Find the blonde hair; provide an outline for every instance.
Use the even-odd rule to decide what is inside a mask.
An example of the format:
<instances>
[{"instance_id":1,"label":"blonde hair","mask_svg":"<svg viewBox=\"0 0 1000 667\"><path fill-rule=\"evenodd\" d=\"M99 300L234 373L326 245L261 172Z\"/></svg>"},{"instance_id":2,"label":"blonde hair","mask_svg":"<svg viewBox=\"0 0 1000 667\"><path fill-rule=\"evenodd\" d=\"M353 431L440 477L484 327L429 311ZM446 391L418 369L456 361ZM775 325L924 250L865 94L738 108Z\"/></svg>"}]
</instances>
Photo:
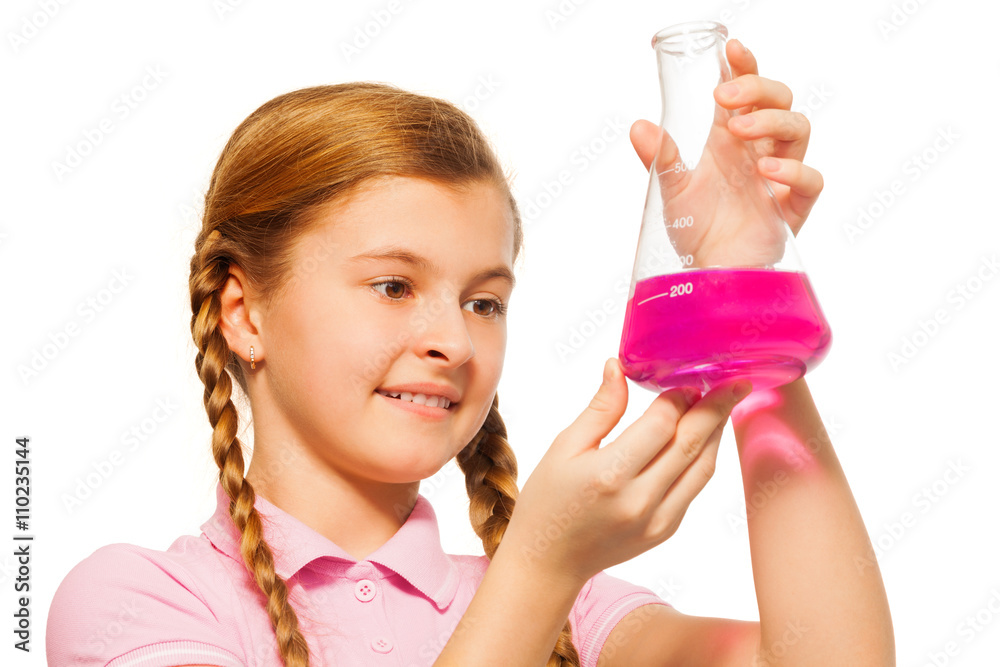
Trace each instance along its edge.
<instances>
[{"instance_id":1,"label":"blonde hair","mask_svg":"<svg viewBox=\"0 0 1000 667\"><path fill-rule=\"evenodd\" d=\"M278 296L293 274L293 249L296 239L310 228L310 213L321 205L345 198L371 179L391 175L423 177L456 188L473 183L490 183L506 194L514 219L514 260L523 244L521 220L508 181L487 139L470 116L445 100L412 93L385 84L358 82L307 88L281 95L263 104L238 126L221 153L206 194L202 228L196 239L189 280L192 311L191 330L197 350L195 367L205 386L204 403L212 430L212 452L219 469L219 481L230 499L230 516L241 534L240 550L245 564L264 596L284 664L295 667L309 665L309 648L289 600L286 582L275 573L272 551L264 540L260 515L255 508L255 491L245 476L241 442L237 436L239 416L232 400L232 378L248 393L243 369L219 327L221 308L219 293L227 279L230 265L237 265L266 304ZM490 560L495 554L512 514L518 492L516 462L494 394L491 409L479 432L457 457L470 499L470 520ZM580 666L568 618L547 666Z\"/></svg>"}]
</instances>

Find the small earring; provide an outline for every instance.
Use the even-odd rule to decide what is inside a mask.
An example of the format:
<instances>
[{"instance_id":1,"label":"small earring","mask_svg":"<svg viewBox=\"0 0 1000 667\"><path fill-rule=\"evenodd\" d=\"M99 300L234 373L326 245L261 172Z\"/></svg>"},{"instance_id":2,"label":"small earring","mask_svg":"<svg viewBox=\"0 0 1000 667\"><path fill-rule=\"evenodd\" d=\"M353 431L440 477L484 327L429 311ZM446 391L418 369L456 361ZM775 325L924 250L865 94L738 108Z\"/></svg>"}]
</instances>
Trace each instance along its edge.
<instances>
[{"instance_id":1,"label":"small earring","mask_svg":"<svg viewBox=\"0 0 1000 667\"><path fill-rule=\"evenodd\" d=\"M251 369L255 369L254 353L253 346L250 346L250 355Z\"/></svg>"}]
</instances>

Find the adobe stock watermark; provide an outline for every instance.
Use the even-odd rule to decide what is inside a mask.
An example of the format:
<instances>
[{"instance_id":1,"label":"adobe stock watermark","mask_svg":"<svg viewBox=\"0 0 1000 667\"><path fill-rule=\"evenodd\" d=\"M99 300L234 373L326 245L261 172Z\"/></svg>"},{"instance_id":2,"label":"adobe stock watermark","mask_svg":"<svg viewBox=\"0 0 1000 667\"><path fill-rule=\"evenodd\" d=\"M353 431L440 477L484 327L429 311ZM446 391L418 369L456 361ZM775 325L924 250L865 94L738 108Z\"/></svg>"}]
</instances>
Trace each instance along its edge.
<instances>
[{"instance_id":1,"label":"adobe stock watermark","mask_svg":"<svg viewBox=\"0 0 1000 667\"><path fill-rule=\"evenodd\" d=\"M724 176L717 181L717 188L720 195L728 196L735 191L743 188L749 183L749 179L757 173L770 183L766 175L760 173L757 162L758 157L770 156L774 149L762 149L757 142L768 141L768 145L773 146L773 142L764 139L760 139L753 142L757 156L743 158L738 166L732 166ZM817 112L825 106L834 96L834 92L828 89L826 83L810 84L807 95L797 96L803 99L799 102L794 102L790 110L804 116L806 121L812 121ZM799 123L797 116L785 116L784 125L793 125Z\"/></svg>"},{"instance_id":2,"label":"adobe stock watermark","mask_svg":"<svg viewBox=\"0 0 1000 667\"><path fill-rule=\"evenodd\" d=\"M12 51L16 54L33 39L47 26L51 23L60 12L63 6L69 3L69 0L39 0L36 4L38 8L30 13L22 16L18 29L8 31L7 35Z\"/></svg>"},{"instance_id":3,"label":"adobe stock watermark","mask_svg":"<svg viewBox=\"0 0 1000 667\"><path fill-rule=\"evenodd\" d=\"M571 501L565 505L562 511L550 514L550 520L544 529L535 529L533 544L521 546L521 553L527 562L534 562L544 554L566 531L576 519L583 515L585 507L594 504L607 489L614 488L624 473L632 467L634 456L632 452L618 447L615 452L614 461L594 479L583 485L578 494L578 498Z\"/></svg>"},{"instance_id":4,"label":"adobe stock watermark","mask_svg":"<svg viewBox=\"0 0 1000 667\"><path fill-rule=\"evenodd\" d=\"M800 471L811 466L813 461L822 448L832 445L832 438L843 431L843 426L834 415L824 421L824 427L794 448L786 448L783 453L786 468L778 468L768 479L755 481L754 489L739 509L727 512L725 519L734 534L744 534L748 528L748 522L772 500L793 478L792 472Z\"/></svg>"},{"instance_id":5,"label":"adobe stock watermark","mask_svg":"<svg viewBox=\"0 0 1000 667\"><path fill-rule=\"evenodd\" d=\"M177 407L169 398L164 399L156 398L155 406L145 418L122 433L119 438L120 447L113 448L107 456L91 464L90 471L77 477L72 492L62 492L61 497L64 508L71 515L81 507L86 500L93 496L94 492L106 483L119 468L125 464L127 455L135 452L146 442L154 436L164 422L172 416Z\"/></svg>"},{"instance_id":6,"label":"adobe stock watermark","mask_svg":"<svg viewBox=\"0 0 1000 667\"><path fill-rule=\"evenodd\" d=\"M95 124L82 130L82 138L72 142L66 146L63 159L52 161L52 169L57 181L61 183L66 176L74 172L118 127L124 121L145 102L151 93L162 85L168 74L162 70L160 65L147 65L140 81L115 97L110 104L109 113Z\"/></svg>"},{"instance_id":7,"label":"adobe stock watermark","mask_svg":"<svg viewBox=\"0 0 1000 667\"><path fill-rule=\"evenodd\" d=\"M887 352L887 360L891 369L895 372L912 362L922 350L926 348L951 320L953 315L960 311L978 295L1000 271L1000 266L995 253L988 257L982 257L979 264L972 274L964 279L947 292L945 299L946 305L935 308L931 316L926 319L920 318L907 334L903 335L898 346Z\"/></svg>"},{"instance_id":8,"label":"adobe stock watermark","mask_svg":"<svg viewBox=\"0 0 1000 667\"><path fill-rule=\"evenodd\" d=\"M300 249L300 256L303 251L304 255L291 271L283 289L288 289L310 276L322 267L341 247L337 231L328 225L324 227L321 235L313 234L311 238L315 241L304 250Z\"/></svg>"},{"instance_id":9,"label":"adobe stock watermark","mask_svg":"<svg viewBox=\"0 0 1000 667\"><path fill-rule=\"evenodd\" d=\"M245 0L213 0L212 7L216 15L219 20L224 20L227 16L235 11L244 4Z\"/></svg>"},{"instance_id":10,"label":"adobe stock watermark","mask_svg":"<svg viewBox=\"0 0 1000 667\"><path fill-rule=\"evenodd\" d=\"M479 618L467 613L460 618L451 627L447 627L435 636L429 637L420 647L417 652L418 657L426 661L418 664L431 665L436 658L441 654L451 638L459 638L481 624ZM411 667L414 663L410 662Z\"/></svg>"},{"instance_id":11,"label":"adobe stock watermark","mask_svg":"<svg viewBox=\"0 0 1000 667\"><path fill-rule=\"evenodd\" d=\"M952 638L946 641L940 649L927 652L927 659L920 667L946 667L952 664L953 659L959 656L964 648L970 644L988 628L1000 614L1000 586L994 586L988 591L989 597L982 605L965 616L956 626ZM964 640L964 644L960 643L959 639Z\"/></svg>"},{"instance_id":12,"label":"adobe stock watermark","mask_svg":"<svg viewBox=\"0 0 1000 667\"><path fill-rule=\"evenodd\" d=\"M182 201L178 203L177 208L179 215L185 223L193 228L200 227L204 210L205 192L194 188L193 195L190 200Z\"/></svg>"},{"instance_id":13,"label":"adobe stock watermark","mask_svg":"<svg viewBox=\"0 0 1000 667\"><path fill-rule=\"evenodd\" d=\"M881 17L876 21L876 25L884 41L887 41L913 18L929 0L904 0L901 2L894 2L891 6L888 17Z\"/></svg>"},{"instance_id":14,"label":"adobe stock watermark","mask_svg":"<svg viewBox=\"0 0 1000 667\"><path fill-rule=\"evenodd\" d=\"M452 283L444 286L421 307L413 309L405 327L401 327L395 338L385 341L378 353L366 360L365 366L360 373L353 373L350 378L353 385L360 389L368 386L375 380L380 377L383 372L402 351L411 344L415 337L424 333L433 321L461 295Z\"/></svg>"},{"instance_id":15,"label":"adobe stock watermark","mask_svg":"<svg viewBox=\"0 0 1000 667\"><path fill-rule=\"evenodd\" d=\"M112 277L104 288L80 301L74 310L76 317L72 318L58 330L47 334L47 342L31 350L29 361L18 364L17 371L23 385L27 386L29 382L39 377L68 347L74 338L81 334L86 325L90 324L113 303L117 295L123 292L133 279L126 269L112 270Z\"/></svg>"},{"instance_id":16,"label":"adobe stock watermark","mask_svg":"<svg viewBox=\"0 0 1000 667\"><path fill-rule=\"evenodd\" d=\"M606 640L601 652L601 660L609 660L624 646L628 645L642 637L643 630L658 611L659 604L653 603L642 605L627 613ZM671 577L665 581L661 576L654 586L650 588L658 597L669 604L674 600L677 594L683 588Z\"/></svg>"},{"instance_id":17,"label":"adobe stock watermark","mask_svg":"<svg viewBox=\"0 0 1000 667\"><path fill-rule=\"evenodd\" d=\"M760 647L751 664L755 667L771 667L776 664L774 660L780 661L787 654L788 650L798 644L810 629L797 620L785 622L781 636L773 641L766 647Z\"/></svg>"},{"instance_id":18,"label":"adobe stock watermark","mask_svg":"<svg viewBox=\"0 0 1000 667\"><path fill-rule=\"evenodd\" d=\"M907 534L911 533L918 523L943 501L954 487L965 478L972 468L959 459L950 459L944 471L930 483L925 485L911 497L910 505L895 518L882 524L883 530L872 541L872 551L864 556L855 557L854 565L861 576L869 568L877 566L878 560L895 548Z\"/></svg>"},{"instance_id":19,"label":"adobe stock watermark","mask_svg":"<svg viewBox=\"0 0 1000 667\"><path fill-rule=\"evenodd\" d=\"M902 178L894 178L885 189L876 189L869 202L858 207L855 220L844 224L843 228L848 240L852 245L891 209L907 191L907 181ZM961 136L949 125L937 129L935 138L924 148L914 153L902 163L900 170L903 177L908 177L909 184L918 182L926 173L955 143Z\"/></svg>"},{"instance_id":20,"label":"adobe stock watermark","mask_svg":"<svg viewBox=\"0 0 1000 667\"><path fill-rule=\"evenodd\" d=\"M384 33L406 6L413 4L412 0L389 0L384 6L371 10L367 19L361 24L355 26L352 37L348 40L342 40L339 45L340 51L347 63L351 63L353 59L359 56L378 38Z\"/></svg>"},{"instance_id":21,"label":"adobe stock watermark","mask_svg":"<svg viewBox=\"0 0 1000 667\"><path fill-rule=\"evenodd\" d=\"M543 14L549 28L553 31L569 20L578 10L582 6L587 4L588 0L560 0L545 10Z\"/></svg>"},{"instance_id":22,"label":"adobe stock watermark","mask_svg":"<svg viewBox=\"0 0 1000 667\"><path fill-rule=\"evenodd\" d=\"M791 110L802 114L809 120L812 120L814 115L834 97L834 92L828 89L826 83L811 84L808 89L808 93L801 102L792 105Z\"/></svg>"},{"instance_id":23,"label":"adobe stock watermark","mask_svg":"<svg viewBox=\"0 0 1000 667\"><path fill-rule=\"evenodd\" d=\"M739 336L732 334L729 339L728 349L721 352L715 352L701 366L700 372L707 380L712 381L726 378L733 363L739 361L744 354L752 353L758 341L779 322L785 321L785 313L802 303L805 298L803 290L795 290L793 285L785 284L771 291L768 303L762 298L756 303L758 310L743 322L739 331Z\"/></svg>"},{"instance_id":24,"label":"adobe stock watermark","mask_svg":"<svg viewBox=\"0 0 1000 667\"><path fill-rule=\"evenodd\" d=\"M479 76L476 83L470 92L459 99L457 104L468 113L476 112L485 101L492 97L501 84L493 74Z\"/></svg>"},{"instance_id":25,"label":"adobe stock watermark","mask_svg":"<svg viewBox=\"0 0 1000 667\"><path fill-rule=\"evenodd\" d=\"M464 489L464 475L454 458L448 462L436 473L430 477L420 480L419 493L429 501L444 488L452 485L455 481L460 480ZM405 504L395 503L393 509L395 514L400 520L405 521L412 511L413 507Z\"/></svg>"},{"instance_id":26,"label":"adobe stock watermark","mask_svg":"<svg viewBox=\"0 0 1000 667\"><path fill-rule=\"evenodd\" d=\"M619 308L627 305L627 301L621 297L629 293L632 282L631 274L620 275L614 282L611 291L600 298L600 302L584 310L580 317L570 327L566 337L556 342L554 347L559 360L565 363L571 357L583 350L586 346L618 312ZM636 268L636 281L656 275L676 262L676 255L662 246L653 246Z\"/></svg>"},{"instance_id":27,"label":"adobe stock watermark","mask_svg":"<svg viewBox=\"0 0 1000 667\"><path fill-rule=\"evenodd\" d=\"M575 181L577 176L587 171L596 160L606 153L610 146L619 140L623 135L627 135L629 127L619 116L606 119L600 131L594 136L578 145L569 156L569 167L560 168L551 179L543 179L540 190L529 196L526 203L522 203L522 220L526 229L537 221L541 214L555 202Z\"/></svg>"},{"instance_id":28,"label":"adobe stock watermark","mask_svg":"<svg viewBox=\"0 0 1000 667\"><path fill-rule=\"evenodd\" d=\"M102 652L110 648L114 640L125 632L131 624L135 622L145 610L137 604L139 596L133 596L130 601L120 601L113 619L109 620L104 626L94 631L87 639L87 650Z\"/></svg>"}]
</instances>

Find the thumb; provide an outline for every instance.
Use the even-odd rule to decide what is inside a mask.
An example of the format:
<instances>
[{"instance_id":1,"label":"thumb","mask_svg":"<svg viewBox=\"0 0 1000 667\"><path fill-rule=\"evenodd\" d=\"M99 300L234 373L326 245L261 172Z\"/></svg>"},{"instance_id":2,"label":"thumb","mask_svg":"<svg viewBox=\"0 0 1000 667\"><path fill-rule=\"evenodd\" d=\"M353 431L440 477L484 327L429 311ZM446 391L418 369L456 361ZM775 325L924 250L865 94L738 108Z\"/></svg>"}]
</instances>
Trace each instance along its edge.
<instances>
[{"instance_id":1,"label":"thumb","mask_svg":"<svg viewBox=\"0 0 1000 667\"><path fill-rule=\"evenodd\" d=\"M622 417L627 406L628 392L624 374L616 357L607 359L604 366L603 382L589 404L571 425L560 434L560 438L564 439L566 448L575 453L599 447L601 442L611 431Z\"/></svg>"}]
</instances>

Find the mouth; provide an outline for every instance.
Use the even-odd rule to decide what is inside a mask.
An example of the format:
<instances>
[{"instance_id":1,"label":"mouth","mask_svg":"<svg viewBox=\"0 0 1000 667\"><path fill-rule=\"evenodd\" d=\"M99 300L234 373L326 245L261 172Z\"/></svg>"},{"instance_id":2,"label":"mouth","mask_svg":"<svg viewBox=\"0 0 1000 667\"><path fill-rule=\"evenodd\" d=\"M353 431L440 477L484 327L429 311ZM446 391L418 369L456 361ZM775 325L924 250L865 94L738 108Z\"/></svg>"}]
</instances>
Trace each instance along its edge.
<instances>
[{"instance_id":1,"label":"mouth","mask_svg":"<svg viewBox=\"0 0 1000 667\"><path fill-rule=\"evenodd\" d=\"M452 410L458 403L453 403L443 396L430 395L418 393L404 392L389 392L378 388L377 393L391 400L395 400L400 402L441 410Z\"/></svg>"}]
</instances>

